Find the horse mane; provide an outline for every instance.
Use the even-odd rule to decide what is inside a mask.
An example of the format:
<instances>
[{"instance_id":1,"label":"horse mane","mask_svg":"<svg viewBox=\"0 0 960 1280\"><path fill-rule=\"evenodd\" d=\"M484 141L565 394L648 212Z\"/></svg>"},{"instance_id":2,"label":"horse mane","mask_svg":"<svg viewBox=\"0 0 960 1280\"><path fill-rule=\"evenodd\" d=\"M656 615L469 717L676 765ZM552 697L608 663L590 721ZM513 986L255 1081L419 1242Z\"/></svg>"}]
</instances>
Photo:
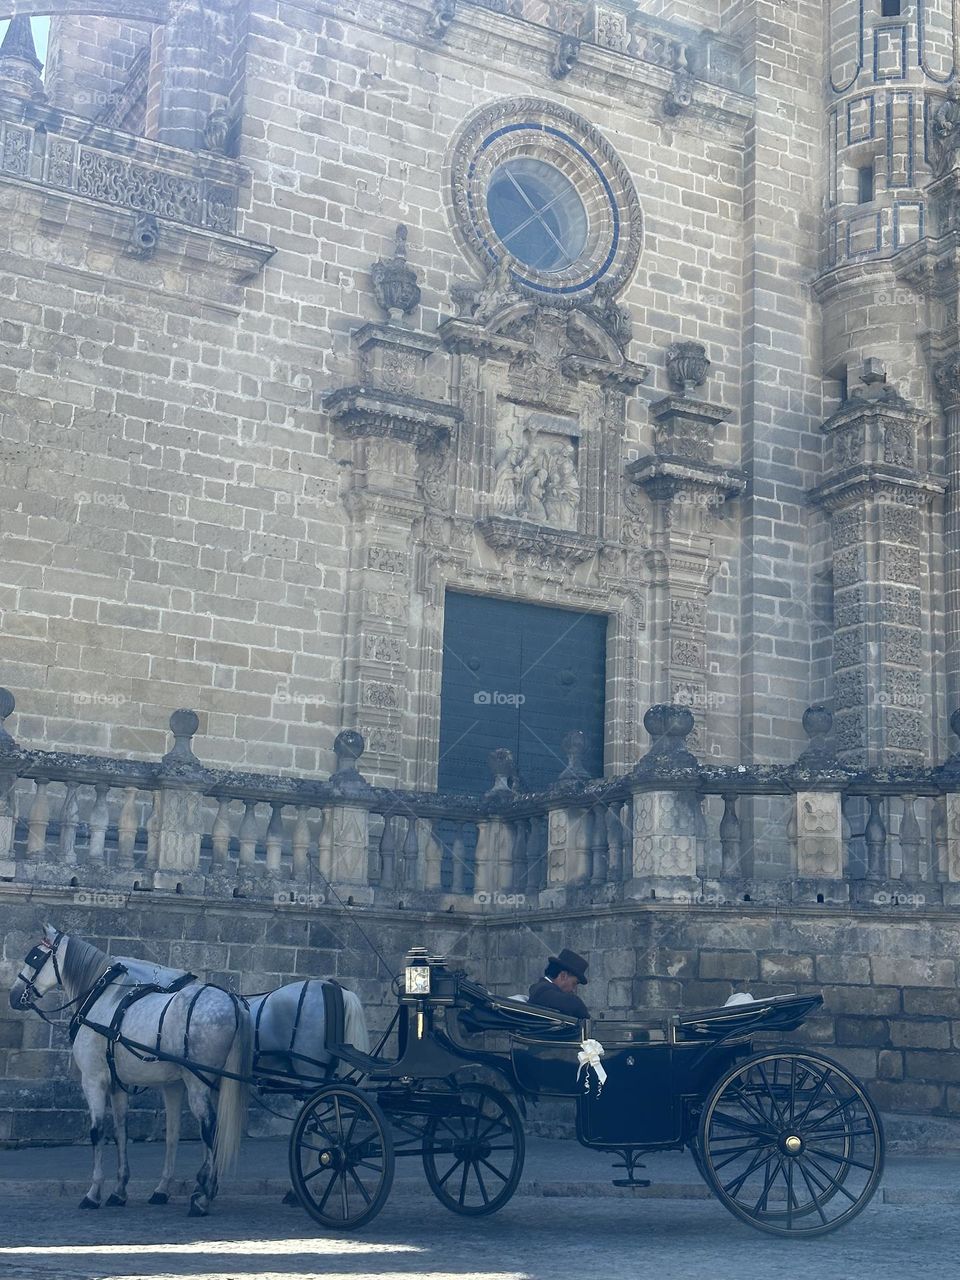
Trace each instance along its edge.
<instances>
[{"instance_id":1,"label":"horse mane","mask_svg":"<svg viewBox=\"0 0 960 1280\"><path fill-rule=\"evenodd\" d=\"M63 985L68 996L73 999L86 994L94 985L96 981L109 965L109 958L103 951L74 935L70 935L62 968Z\"/></svg>"}]
</instances>

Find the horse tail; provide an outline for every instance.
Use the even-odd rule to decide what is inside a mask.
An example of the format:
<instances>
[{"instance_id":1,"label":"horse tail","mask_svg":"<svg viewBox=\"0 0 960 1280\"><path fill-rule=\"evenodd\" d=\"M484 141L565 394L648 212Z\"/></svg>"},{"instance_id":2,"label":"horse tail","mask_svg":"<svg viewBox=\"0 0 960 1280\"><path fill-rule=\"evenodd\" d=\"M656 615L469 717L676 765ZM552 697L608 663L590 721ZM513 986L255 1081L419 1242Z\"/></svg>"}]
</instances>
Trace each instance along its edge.
<instances>
[{"instance_id":1,"label":"horse tail","mask_svg":"<svg viewBox=\"0 0 960 1280\"><path fill-rule=\"evenodd\" d=\"M225 1076L221 1078L218 1097L214 1149L214 1164L218 1181L234 1168L245 1129L249 1096L249 1081L252 1069L253 1047L250 1016L247 1009L237 1002L235 1006L237 1017L236 1029L223 1069L244 1078L239 1080Z\"/></svg>"},{"instance_id":2,"label":"horse tail","mask_svg":"<svg viewBox=\"0 0 960 1280\"><path fill-rule=\"evenodd\" d=\"M354 992L344 988L343 992L344 1012L344 1036L346 1043L351 1045L360 1052L369 1053L370 1047L369 1035L360 999Z\"/></svg>"}]
</instances>

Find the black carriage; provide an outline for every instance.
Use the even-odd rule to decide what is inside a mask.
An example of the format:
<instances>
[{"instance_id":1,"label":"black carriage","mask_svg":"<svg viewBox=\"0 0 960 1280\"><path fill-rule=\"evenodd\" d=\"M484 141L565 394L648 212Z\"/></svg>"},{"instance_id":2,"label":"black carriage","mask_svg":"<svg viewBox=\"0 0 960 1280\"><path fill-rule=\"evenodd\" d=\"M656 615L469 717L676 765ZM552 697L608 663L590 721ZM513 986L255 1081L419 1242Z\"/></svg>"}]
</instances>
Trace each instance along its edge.
<instances>
[{"instance_id":1,"label":"black carriage","mask_svg":"<svg viewBox=\"0 0 960 1280\"><path fill-rule=\"evenodd\" d=\"M398 1013L371 1055L345 1044L329 1042L347 1077L329 1081L306 1101L290 1136L290 1166L294 1189L307 1211L321 1224L335 1230L358 1228L378 1214L389 1193L398 1156L420 1157L428 1184L440 1203L457 1214L476 1216L495 1213L515 1194L524 1164L524 1103L541 1098L569 1098L576 1106L576 1133L580 1144L621 1156L622 1186L646 1186L635 1174L641 1154L688 1148L708 1188L734 1215L760 1230L789 1237L822 1235L849 1222L870 1200L882 1175L884 1143L880 1117L863 1087L844 1067L814 1051L796 1048L753 1049L753 1036L796 1029L822 1001L821 995L778 996L711 1010L673 1015L653 1024L593 1023L603 1046L600 1073L589 1059L590 1024L516 1000L502 999L422 951L409 954L398 990ZM482 1068L498 1085L462 1079L469 1067ZM398 1057L388 1060L382 1050L395 1029Z\"/></svg>"}]
</instances>

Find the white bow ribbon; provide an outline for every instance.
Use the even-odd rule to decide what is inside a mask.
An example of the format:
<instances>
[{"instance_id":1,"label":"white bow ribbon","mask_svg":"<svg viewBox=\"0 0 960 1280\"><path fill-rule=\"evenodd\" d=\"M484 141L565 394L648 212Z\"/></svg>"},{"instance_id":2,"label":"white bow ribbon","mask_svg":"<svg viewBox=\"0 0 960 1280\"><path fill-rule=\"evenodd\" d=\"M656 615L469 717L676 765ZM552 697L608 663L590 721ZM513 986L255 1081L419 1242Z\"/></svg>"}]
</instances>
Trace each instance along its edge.
<instances>
[{"instance_id":1,"label":"white bow ribbon","mask_svg":"<svg viewBox=\"0 0 960 1280\"><path fill-rule=\"evenodd\" d=\"M586 1069L585 1090L590 1093L589 1068L593 1068L598 1080L597 1095L598 1097L607 1078L607 1074L600 1061L605 1052L601 1043L594 1039L587 1039L582 1042L578 1057L579 1067L577 1075L577 1082Z\"/></svg>"}]
</instances>

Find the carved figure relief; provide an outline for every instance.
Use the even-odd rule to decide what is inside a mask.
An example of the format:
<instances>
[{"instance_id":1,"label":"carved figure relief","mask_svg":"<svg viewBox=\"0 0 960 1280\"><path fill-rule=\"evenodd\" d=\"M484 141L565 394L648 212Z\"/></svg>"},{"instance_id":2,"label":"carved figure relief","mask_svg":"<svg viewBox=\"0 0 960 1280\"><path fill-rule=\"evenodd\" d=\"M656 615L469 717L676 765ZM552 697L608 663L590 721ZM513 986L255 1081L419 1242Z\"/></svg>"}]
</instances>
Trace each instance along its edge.
<instances>
[{"instance_id":1,"label":"carved figure relief","mask_svg":"<svg viewBox=\"0 0 960 1280\"><path fill-rule=\"evenodd\" d=\"M556 432L557 423L546 415L530 413L525 426L515 419L497 458L493 503L495 513L504 517L527 520L554 528L576 530L580 498L580 486L577 470L576 446L573 440ZM543 425L555 430L542 430Z\"/></svg>"}]
</instances>

